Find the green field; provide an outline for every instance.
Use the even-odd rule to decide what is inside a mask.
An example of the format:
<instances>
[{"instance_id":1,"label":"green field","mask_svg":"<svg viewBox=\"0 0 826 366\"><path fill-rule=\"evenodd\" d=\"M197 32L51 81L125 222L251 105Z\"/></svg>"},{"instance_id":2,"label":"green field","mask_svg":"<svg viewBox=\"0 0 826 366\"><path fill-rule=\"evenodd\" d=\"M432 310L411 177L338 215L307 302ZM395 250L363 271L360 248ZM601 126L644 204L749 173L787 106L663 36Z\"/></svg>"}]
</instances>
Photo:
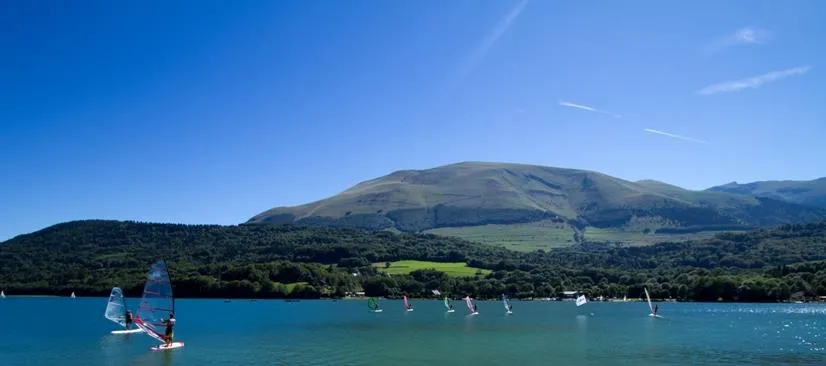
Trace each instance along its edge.
<instances>
[{"instance_id":1,"label":"green field","mask_svg":"<svg viewBox=\"0 0 826 366\"><path fill-rule=\"evenodd\" d=\"M464 227L441 228L425 231L430 233L447 236L456 236L467 240L486 244L502 246L512 250L525 252L534 251L538 249L547 250L573 245L574 232L572 228L563 223L556 223L548 221L541 221L536 223L505 225L488 225Z\"/></svg>"},{"instance_id":2,"label":"green field","mask_svg":"<svg viewBox=\"0 0 826 366\"><path fill-rule=\"evenodd\" d=\"M606 229L591 227L587 227L584 232L585 241L598 242L618 242L627 245L637 246L644 245L651 245L662 242L670 242L692 240L709 238L722 232L719 231L705 231L687 234L666 234L644 233L640 231L617 229Z\"/></svg>"},{"instance_id":3,"label":"green field","mask_svg":"<svg viewBox=\"0 0 826 366\"><path fill-rule=\"evenodd\" d=\"M434 269L445 273L450 276L457 277L472 277L479 273L486 275L490 273L490 270L468 267L466 263L462 262L445 263L437 262L409 260L391 262L391 266L387 268L384 262L378 263L374 263L373 266L378 268L379 271L390 274L407 274L415 270L430 269Z\"/></svg>"}]
</instances>

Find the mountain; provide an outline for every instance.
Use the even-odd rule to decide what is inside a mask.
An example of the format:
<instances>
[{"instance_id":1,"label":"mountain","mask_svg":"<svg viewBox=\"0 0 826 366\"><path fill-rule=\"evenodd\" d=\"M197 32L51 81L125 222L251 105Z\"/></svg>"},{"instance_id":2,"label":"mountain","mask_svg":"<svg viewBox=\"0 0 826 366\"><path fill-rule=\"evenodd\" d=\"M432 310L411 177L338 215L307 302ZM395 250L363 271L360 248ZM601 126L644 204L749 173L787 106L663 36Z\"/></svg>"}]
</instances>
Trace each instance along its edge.
<instances>
[{"instance_id":1,"label":"mountain","mask_svg":"<svg viewBox=\"0 0 826 366\"><path fill-rule=\"evenodd\" d=\"M743 230L755 227L812 221L826 218L826 210L771 198L711 191L693 191L655 181L632 182L592 171L507 163L465 162L423 170L404 170L360 183L332 197L294 207L277 207L254 216L247 223L290 223L434 233L464 237L472 240L500 244L519 250L530 250L560 246L586 241L614 241L637 242L668 240L667 235L688 234L720 230Z\"/></svg>"},{"instance_id":2,"label":"mountain","mask_svg":"<svg viewBox=\"0 0 826 366\"><path fill-rule=\"evenodd\" d=\"M723 185L710 188L707 191L750 195L760 197L765 197L795 203L813 206L821 208L826 208L826 177L808 181L795 181L791 180L775 181L761 181L743 184L733 182Z\"/></svg>"}]
</instances>

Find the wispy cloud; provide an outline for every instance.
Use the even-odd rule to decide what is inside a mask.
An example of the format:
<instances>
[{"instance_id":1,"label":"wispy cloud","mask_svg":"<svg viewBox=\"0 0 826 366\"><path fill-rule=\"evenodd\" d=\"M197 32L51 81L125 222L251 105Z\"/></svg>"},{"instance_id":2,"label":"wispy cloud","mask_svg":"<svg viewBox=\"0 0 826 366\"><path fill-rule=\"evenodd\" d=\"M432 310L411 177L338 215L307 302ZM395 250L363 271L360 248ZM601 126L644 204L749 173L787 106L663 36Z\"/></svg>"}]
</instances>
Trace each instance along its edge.
<instances>
[{"instance_id":1,"label":"wispy cloud","mask_svg":"<svg viewBox=\"0 0 826 366\"><path fill-rule=\"evenodd\" d=\"M704 95L709 95L727 92L734 92L750 88L755 89L765 84L769 83L791 76L806 74L811 68L809 65L782 70L774 71L760 75L743 79L718 83L706 86L697 92L697 94Z\"/></svg>"},{"instance_id":2,"label":"wispy cloud","mask_svg":"<svg viewBox=\"0 0 826 366\"><path fill-rule=\"evenodd\" d=\"M708 144L708 142L701 140L689 137L671 133L663 131L652 129L646 128L642 130L649 133L660 135L673 138L691 142L703 144Z\"/></svg>"},{"instance_id":3,"label":"wispy cloud","mask_svg":"<svg viewBox=\"0 0 826 366\"><path fill-rule=\"evenodd\" d=\"M582 104L573 103L565 101L558 101L558 105L566 107L578 109L596 113L605 114L610 115L616 118L620 118L623 116L611 112L602 110Z\"/></svg>"},{"instance_id":4,"label":"wispy cloud","mask_svg":"<svg viewBox=\"0 0 826 366\"><path fill-rule=\"evenodd\" d=\"M508 29L518 17L527 5L530 0L523 0L506 15L489 33L471 55L465 61L460 68L458 79L462 79L468 75L493 47L498 40Z\"/></svg>"},{"instance_id":5,"label":"wispy cloud","mask_svg":"<svg viewBox=\"0 0 826 366\"><path fill-rule=\"evenodd\" d=\"M704 51L709 52L719 51L719 50L735 46L746 45L759 45L768 42L771 38L771 33L767 30L747 27L739 29L733 33L729 34L710 43L705 46Z\"/></svg>"}]
</instances>

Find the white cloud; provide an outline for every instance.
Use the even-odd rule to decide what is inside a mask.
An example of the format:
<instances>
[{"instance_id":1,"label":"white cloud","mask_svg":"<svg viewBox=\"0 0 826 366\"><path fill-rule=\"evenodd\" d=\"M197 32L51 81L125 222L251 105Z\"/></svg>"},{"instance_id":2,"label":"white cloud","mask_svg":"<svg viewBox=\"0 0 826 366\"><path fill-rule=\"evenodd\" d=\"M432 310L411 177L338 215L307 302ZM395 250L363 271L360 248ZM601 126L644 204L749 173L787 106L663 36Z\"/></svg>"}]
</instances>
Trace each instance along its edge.
<instances>
[{"instance_id":1,"label":"white cloud","mask_svg":"<svg viewBox=\"0 0 826 366\"><path fill-rule=\"evenodd\" d=\"M617 118L621 118L621 115L591 107L586 105L568 102L566 101L558 101L558 105L566 107L578 109L596 113L611 115Z\"/></svg>"},{"instance_id":2,"label":"white cloud","mask_svg":"<svg viewBox=\"0 0 826 366\"><path fill-rule=\"evenodd\" d=\"M707 142L702 140L696 139L689 137L671 133L663 131L652 129L647 128L642 130L649 133L650 133L659 135L678 139L682 140L696 143L707 144Z\"/></svg>"},{"instance_id":3,"label":"white cloud","mask_svg":"<svg viewBox=\"0 0 826 366\"><path fill-rule=\"evenodd\" d=\"M726 92L734 92L750 88L754 89L758 88L764 84L773 82L790 76L806 74L812 67L807 65L799 67L769 72L764 74L743 79L718 83L706 86L697 92L697 94L704 95L709 95Z\"/></svg>"},{"instance_id":4,"label":"white cloud","mask_svg":"<svg viewBox=\"0 0 826 366\"><path fill-rule=\"evenodd\" d=\"M767 30L747 27L739 29L733 33L720 38L706 45L704 50L707 52L712 52L731 47L743 45L759 45L768 42L771 38L771 33Z\"/></svg>"},{"instance_id":5,"label":"white cloud","mask_svg":"<svg viewBox=\"0 0 826 366\"><path fill-rule=\"evenodd\" d=\"M465 61L460 68L457 78L457 82L468 75L493 47L498 40L508 29L518 17L527 5L530 0L523 0L506 15L490 32L472 54Z\"/></svg>"}]
</instances>

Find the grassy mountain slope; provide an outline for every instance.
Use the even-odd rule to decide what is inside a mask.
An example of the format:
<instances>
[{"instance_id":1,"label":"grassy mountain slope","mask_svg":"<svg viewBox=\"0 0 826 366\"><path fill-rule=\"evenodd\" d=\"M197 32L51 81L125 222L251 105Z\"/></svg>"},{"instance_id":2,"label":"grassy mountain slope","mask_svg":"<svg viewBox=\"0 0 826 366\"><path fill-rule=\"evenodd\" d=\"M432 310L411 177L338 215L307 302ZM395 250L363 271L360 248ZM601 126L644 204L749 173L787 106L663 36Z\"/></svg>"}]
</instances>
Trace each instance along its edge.
<instances>
[{"instance_id":1,"label":"grassy mountain slope","mask_svg":"<svg viewBox=\"0 0 826 366\"><path fill-rule=\"evenodd\" d=\"M706 191L751 195L754 196L771 198L784 201L813 206L822 208L826 208L826 178L819 178L819 179L808 181L794 181L790 180L778 181L761 181L743 184L739 184L734 182L723 185L710 188Z\"/></svg>"},{"instance_id":2,"label":"grassy mountain slope","mask_svg":"<svg viewBox=\"0 0 826 366\"><path fill-rule=\"evenodd\" d=\"M465 162L423 170L398 171L383 177L363 182L335 196L300 206L275 208L254 216L248 223L286 223L396 230L414 232L431 230L436 233L462 236L485 242L509 245L515 249L531 250L543 246L560 246L588 240L588 228L606 238L630 232L645 235L687 234L710 230L736 230L760 226L811 221L826 217L826 209L819 209L772 199L710 191L692 191L654 181L632 182L591 171L505 163ZM523 242L515 244L492 238L502 231L503 225L522 225L511 230L511 238L524 238ZM563 242L558 241L566 231L569 239Z\"/></svg>"}]
</instances>

